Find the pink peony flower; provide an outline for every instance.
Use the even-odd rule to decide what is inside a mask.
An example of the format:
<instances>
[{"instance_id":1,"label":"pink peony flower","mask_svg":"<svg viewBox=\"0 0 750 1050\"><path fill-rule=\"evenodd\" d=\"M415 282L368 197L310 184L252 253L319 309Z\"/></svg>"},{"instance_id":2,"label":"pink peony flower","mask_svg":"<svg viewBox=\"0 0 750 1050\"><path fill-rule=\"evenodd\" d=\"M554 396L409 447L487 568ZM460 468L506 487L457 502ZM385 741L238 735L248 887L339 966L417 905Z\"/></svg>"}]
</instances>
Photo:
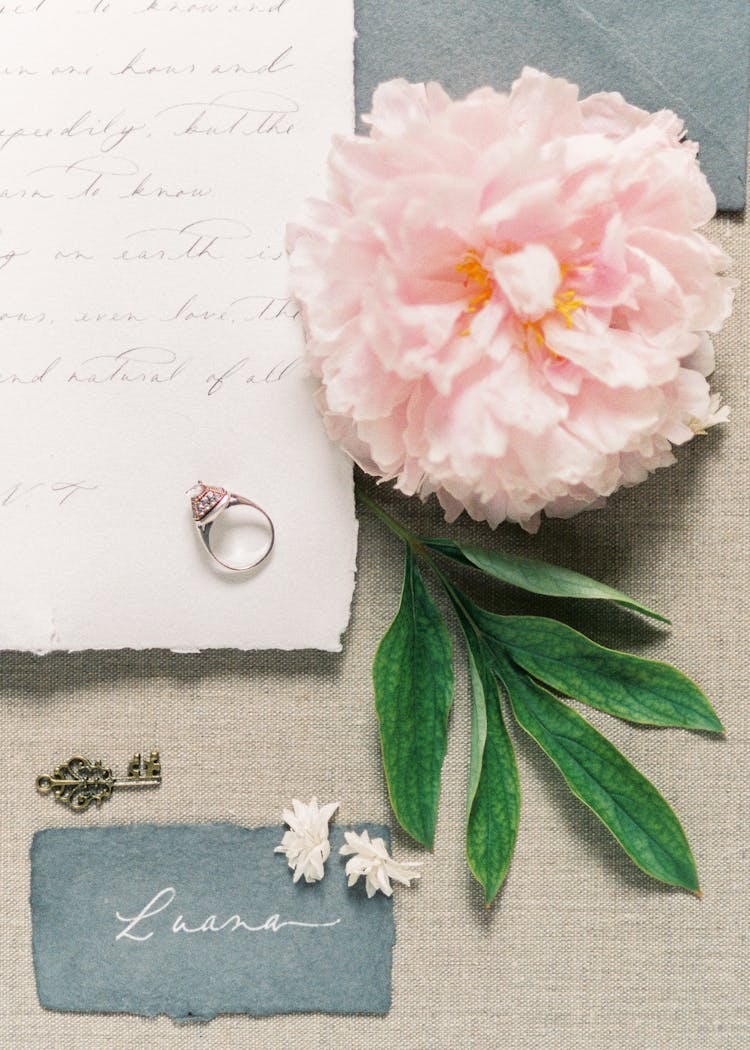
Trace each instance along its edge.
<instances>
[{"instance_id":1,"label":"pink peony flower","mask_svg":"<svg viewBox=\"0 0 750 1050\"><path fill-rule=\"evenodd\" d=\"M369 474L394 481L404 494L436 495L451 521L463 511L494 526L506 518L536 531L541 515L566 516L602 503L609 494L674 461L672 448L728 417L706 382L715 362L709 334L718 332L731 309L733 282L721 275L731 260L697 231L715 213L715 199L698 165L696 144L683 140L683 123L669 110L651 114L630 105L617 93L601 93L579 101L577 86L527 67L507 95L485 88L453 102L438 84L385 83L375 91L370 136L336 138L330 157L330 200L310 202L306 220L287 230L294 290L303 309L311 368L320 381L318 400L329 433Z\"/></svg>"}]
</instances>

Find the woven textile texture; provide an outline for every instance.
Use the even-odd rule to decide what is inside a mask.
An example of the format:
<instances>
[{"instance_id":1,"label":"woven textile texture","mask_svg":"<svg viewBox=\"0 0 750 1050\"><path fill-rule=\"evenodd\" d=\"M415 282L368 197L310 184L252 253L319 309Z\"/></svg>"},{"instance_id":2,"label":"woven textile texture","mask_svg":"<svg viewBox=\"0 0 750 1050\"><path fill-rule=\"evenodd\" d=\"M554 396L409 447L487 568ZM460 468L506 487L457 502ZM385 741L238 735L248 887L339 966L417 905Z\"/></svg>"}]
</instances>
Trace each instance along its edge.
<instances>
[{"instance_id":1,"label":"woven textile texture","mask_svg":"<svg viewBox=\"0 0 750 1050\"><path fill-rule=\"evenodd\" d=\"M680 451L676 466L613 498L605 510L545 525L535 538L514 527L445 526L433 504L423 507L368 484L368 489L411 527L561 562L604 580L674 618L669 631L624 611L546 603L464 576L467 587L497 610L566 613L570 622L603 642L674 663L702 684L727 728L727 738L629 726L595 713L589 715L663 792L679 813L696 853L704 899L665 889L638 872L590 813L569 795L558 774L530 742L515 733L524 795L521 831L508 882L489 913L463 859L464 805L469 743L469 701L461 651L435 853L429 856L396 832L393 846L403 859L425 859L423 878L413 889L397 888L393 1010L387 1018L221 1017L206 1025L177 1025L164 1018L68 1015L43 1011L37 1003L31 957L28 854L32 833L40 827L106 823L232 820L249 826L273 822L292 796L342 799L341 819L392 822L381 769L370 673L373 652L398 604L402 559L398 543L380 523L363 513L357 586L352 619L341 655L214 652L183 657L162 652L32 656L2 653L0 869L0 1049L107 1048L343 1050L713 1050L750 1046L748 1010L748 754L750 735L746 681L748 622L748 294L750 255L745 221L724 216L709 231L733 257L742 285L733 318L719 337L715 386L732 406L732 422ZM34 793L34 776L78 751L120 767L133 753L159 746L166 778L158 791L116 796L101 811L77 817ZM86 981L86 945L61 945L70 956L70 980Z\"/></svg>"}]
</instances>

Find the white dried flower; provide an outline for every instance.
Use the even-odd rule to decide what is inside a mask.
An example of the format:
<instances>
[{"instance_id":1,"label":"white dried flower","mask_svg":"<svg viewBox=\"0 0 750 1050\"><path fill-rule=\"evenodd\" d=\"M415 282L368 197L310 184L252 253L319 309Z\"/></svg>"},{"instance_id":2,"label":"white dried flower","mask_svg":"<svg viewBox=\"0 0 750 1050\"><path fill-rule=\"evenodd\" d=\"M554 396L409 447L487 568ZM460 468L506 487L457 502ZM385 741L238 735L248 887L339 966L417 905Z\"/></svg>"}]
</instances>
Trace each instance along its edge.
<instances>
[{"instance_id":1,"label":"white dried flower","mask_svg":"<svg viewBox=\"0 0 750 1050\"><path fill-rule=\"evenodd\" d=\"M345 867L349 887L353 886L361 876L365 875L367 896L371 899L378 890L388 897L392 895L391 879L409 887L411 881L420 877L420 873L412 870L421 866L415 862L397 862L390 857L383 839L378 837L370 840L368 831L364 830L361 835L351 831L345 833L346 844L340 848L340 854L352 856Z\"/></svg>"},{"instance_id":2,"label":"white dried flower","mask_svg":"<svg viewBox=\"0 0 750 1050\"><path fill-rule=\"evenodd\" d=\"M286 853L289 867L294 869L293 882L297 883L303 875L306 882L310 883L321 880L324 875L324 865L330 853L328 822L339 806L338 802L320 806L315 796L306 804L293 798L293 811L285 809L282 814L284 822L291 828L285 833L280 844L275 848L275 852Z\"/></svg>"}]
</instances>

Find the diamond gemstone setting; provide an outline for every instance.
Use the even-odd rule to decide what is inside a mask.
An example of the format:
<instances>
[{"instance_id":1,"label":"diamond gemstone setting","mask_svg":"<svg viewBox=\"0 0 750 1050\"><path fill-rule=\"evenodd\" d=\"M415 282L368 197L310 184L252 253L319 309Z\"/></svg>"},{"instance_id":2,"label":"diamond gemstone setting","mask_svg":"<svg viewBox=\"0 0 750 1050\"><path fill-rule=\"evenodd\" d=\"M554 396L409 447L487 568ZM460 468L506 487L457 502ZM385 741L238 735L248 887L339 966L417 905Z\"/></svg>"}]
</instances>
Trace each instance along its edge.
<instances>
[{"instance_id":1,"label":"diamond gemstone setting","mask_svg":"<svg viewBox=\"0 0 750 1050\"><path fill-rule=\"evenodd\" d=\"M204 485L201 481L188 491L190 497L193 517L196 522L202 521L228 494L227 490L221 487Z\"/></svg>"}]
</instances>

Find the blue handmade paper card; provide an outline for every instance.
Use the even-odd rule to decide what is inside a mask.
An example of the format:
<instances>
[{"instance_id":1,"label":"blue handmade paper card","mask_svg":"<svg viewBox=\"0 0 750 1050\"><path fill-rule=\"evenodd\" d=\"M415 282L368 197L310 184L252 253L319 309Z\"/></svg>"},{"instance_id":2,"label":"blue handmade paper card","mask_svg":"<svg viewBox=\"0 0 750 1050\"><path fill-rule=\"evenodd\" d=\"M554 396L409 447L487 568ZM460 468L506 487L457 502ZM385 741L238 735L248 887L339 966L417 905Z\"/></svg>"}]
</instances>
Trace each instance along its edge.
<instances>
[{"instance_id":1,"label":"blue handmade paper card","mask_svg":"<svg viewBox=\"0 0 750 1050\"><path fill-rule=\"evenodd\" d=\"M46 830L35 834L32 850L31 898L34 958L39 998L43 1006L64 1011L166 1014L178 1019L208 1019L223 1013L269 1014L314 1011L342 1014L384 1014L390 1008L392 947L395 938L391 899L379 894L369 900L361 883L348 889L339 847L345 842L343 829L333 828L325 879L316 883L293 882L285 857L273 851L284 833L278 826L250 829L228 824L204 825L154 825ZM369 824L370 833L387 837L387 829Z\"/></svg>"}]
</instances>

